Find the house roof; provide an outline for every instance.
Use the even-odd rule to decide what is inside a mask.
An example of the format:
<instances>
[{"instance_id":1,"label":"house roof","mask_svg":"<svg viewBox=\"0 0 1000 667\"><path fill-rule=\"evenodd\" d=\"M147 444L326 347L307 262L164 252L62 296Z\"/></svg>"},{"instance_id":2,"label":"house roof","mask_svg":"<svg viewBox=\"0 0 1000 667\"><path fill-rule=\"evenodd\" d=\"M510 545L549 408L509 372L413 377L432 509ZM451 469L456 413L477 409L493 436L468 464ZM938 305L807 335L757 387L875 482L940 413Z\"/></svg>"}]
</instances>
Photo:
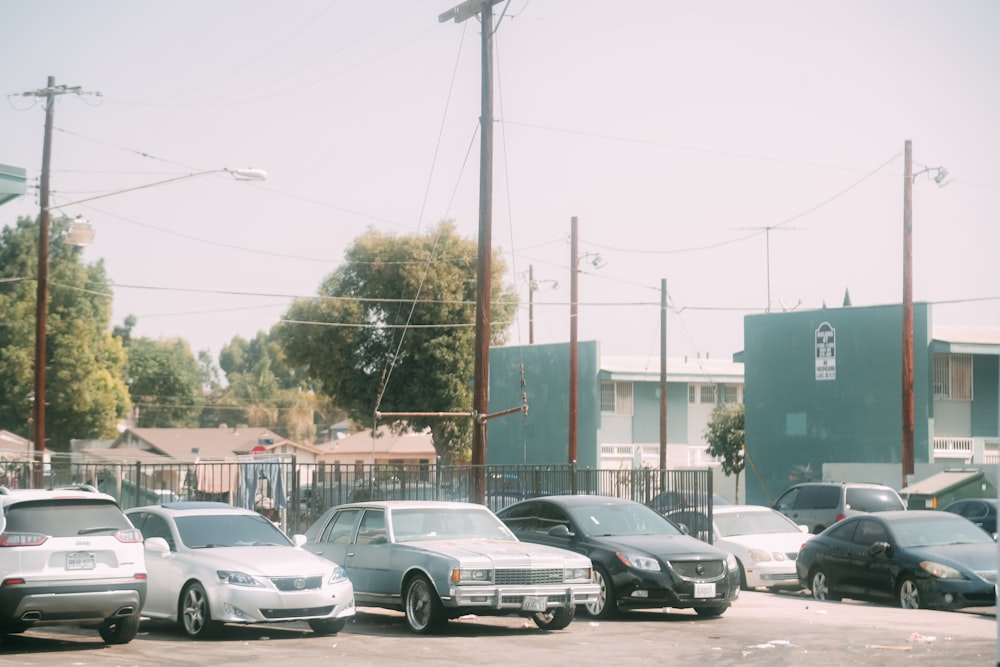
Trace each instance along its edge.
<instances>
[{"instance_id":1,"label":"house roof","mask_svg":"<svg viewBox=\"0 0 1000 667\"><path fill-rule=\"evenodd\" d=\"M666 373L668 382L742 382L744 378L744 364L727 359L699 358L667 358ZM602 356L600 360L600 369L599 374L602 379L622 381L649 381L660 378L660 362L658 357L634 357Z\"/></svg>"},{"instance_id":2,"label":"house roof","mask_svg":"<svg viewBox=\"0 0 1000 667\"><path fill-rule=\"evenodd\" d=\"M983 354L1000 355L1000 327L939 327L935 326L932 333L931 351L941 353L966 354Z\"/></svg>"},{"instance_id":3,"label":"house roof","mask_svg":"<svg viewBox=\"0 0 1000 667\"><path fill-rule=\"evenodd\" d=\"M218 459L241 455L250 454L255 447L260 446L270 449L273 445L286 444L290 442L266 428L129 428L112 443L111 449L131 450L140 449L150 451L161 456L185 460L196 458L205 459Z\"/></svg>"},{"instance_id":4,"label":"house roof","mask_svg":"<svg viewBox=\"0 0 1000 667\"><path fill-rule=\"evenodd\" d=\"M432 458L436 455L431 434L427 432L415 432L395 433L387 426L379 426L377 430L378 437L373 438L370 429L315 446L322 453L342 455L356 454L363 455L404 455L425 454Z\"/></svg>"},{"instance_id":5,"label":"house roof","mask_svg":"<svg viewBox=\"0 0 1000 667\"><path fill-rule=\"evenodd\" d=\"M943 471L917 482L911 484L901 490L900 494L904 496L909 495L939 495L984 477L983 469L976 468L956 468Z\"/></svg>"}]
</instances>

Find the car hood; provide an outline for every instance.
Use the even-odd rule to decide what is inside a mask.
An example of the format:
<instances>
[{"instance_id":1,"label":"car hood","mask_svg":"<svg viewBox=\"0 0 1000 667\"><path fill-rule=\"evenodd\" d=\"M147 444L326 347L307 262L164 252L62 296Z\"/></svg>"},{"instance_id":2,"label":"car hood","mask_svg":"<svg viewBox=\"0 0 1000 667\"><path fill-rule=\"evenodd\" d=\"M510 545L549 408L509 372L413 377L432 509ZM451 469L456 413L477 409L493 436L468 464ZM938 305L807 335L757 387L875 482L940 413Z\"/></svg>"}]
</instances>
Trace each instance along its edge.
<instances>
[{"instance_id":1,"label":"car hood","mask_svg":"<svg viewBox=\"0 0 1000 667\"><path fill-rule=\"evenodd\" d=\"M788 533L763 534L732 536L717 540L716 546L725 549L736 547L746 550L753 549L760 549L770 552L779 551L785 553L797 553L804 542L808 541L812 537L809 533L794 532Z\"/></svg>"},{"instance_id":2,"label":"car hood","mask_svg":"<svg viewBox=\"0 0 1000 667\"><path fill-rule=\"evenodd\" d=\"M266 576L274 576L322 574L331 570L334 566L331 562L305 550L289 546L248 546L246 547L219 547L192 550L188 552L193 559L215 569L233 569L249 574L258 574Z\"/></svg>"},{"instance_id":3,"label":"car hood","mask_svg":"<svg viewBox=\"0 0 1000 667\"><path fill-rule=\"evenodd\" d=\"M513 566L523 567L527 561L540 566L549 563L557 567L564 567L567 560L578 560L589 566L589 560L581 555L562 549L545 545L516 541L480 539L453 539L451 540L433 540L406 542L410 548L450 557L462 562L480 559L491 561L494 565L501 566L508 562Z\"/></svg>"},{"instance_id":4,"label":"car hood","mask_svg":"<svg viewBox=\"0 0 1000 667\"><path fill-rule=\"evenodd\" d=\"M617 551L628 550L637 550L654 555L664 560L682 558L698 560L703 559L708 560L725 559L726 555L723 551L698 539L685 535L631 535L627 536L595 536L590 538L592 542Z\"/></svg>"},{"instance_id":5,"label":"car hood","mask_svg":"<svg viewBox=\"0 0 1000 667\"><path fill-rule=\"evenodd\" d=\"M959 569L966 569L976 571L997 571L997 545L990 543L978 543L976 544L959 544L908 548L906 551L918 560L931 560L939 563L948 564Z\"/></svg>"}]
</instances>

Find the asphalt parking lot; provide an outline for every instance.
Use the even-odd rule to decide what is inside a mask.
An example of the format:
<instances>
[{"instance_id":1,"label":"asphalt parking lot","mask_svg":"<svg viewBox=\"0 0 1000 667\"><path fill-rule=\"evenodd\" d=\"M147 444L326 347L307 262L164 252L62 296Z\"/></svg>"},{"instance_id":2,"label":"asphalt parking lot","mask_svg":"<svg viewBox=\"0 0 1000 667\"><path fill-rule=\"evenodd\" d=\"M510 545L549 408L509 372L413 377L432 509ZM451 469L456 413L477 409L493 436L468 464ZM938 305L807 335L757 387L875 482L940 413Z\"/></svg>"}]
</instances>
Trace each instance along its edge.
<instances>
[{"instance_id":1,"label":"asphalt parking lot","mask_svg":"<svg viewBox=\"0 0 1000 667\"><path fill-rule=\"evenodd\" d=\"M513 617L468 617L450 623L443 635L421 638L410 633L400 613L364 609L343 633L328 637L315 636L303 626L228 627L219 640L197 642L188 639L170 625L144 623L137 638L126 646L105 646L94 631L58 628L36 630L6 638L0 651L0 665L214 665L297 665L446 665L646 665L654 663L733 665L952 665L997 665L997 633L994 607L961 611L906 610L854 602L816 602L805 596L748 592L720 619L703 619L686 610L632 612L612 621L594 621L581 614L565 631L540 632L530 620Z\"/></svg>"}]
</instances>

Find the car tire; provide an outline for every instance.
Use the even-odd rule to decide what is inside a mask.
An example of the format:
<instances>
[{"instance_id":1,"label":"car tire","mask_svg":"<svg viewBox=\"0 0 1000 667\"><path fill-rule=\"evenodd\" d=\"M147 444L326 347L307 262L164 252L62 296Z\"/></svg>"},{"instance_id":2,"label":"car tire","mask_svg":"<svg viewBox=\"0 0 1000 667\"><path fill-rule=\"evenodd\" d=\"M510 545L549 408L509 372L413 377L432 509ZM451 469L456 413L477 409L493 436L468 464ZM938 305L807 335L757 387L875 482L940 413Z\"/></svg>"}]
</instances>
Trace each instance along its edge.
<instances>
[{"instance_id":1,"label":"car tire","mask_svg":"<svg viewBox=\"0 0 1000 667\"><path fill-rule=\"evenodd\" d=\"M742 562L737 559L739 570L739 580L740 590L745 591L749 591L750 589L747 582L746 573Z\"/></svg>"},{"instance_id":2,"label":"car tire","mask_svg":"<svg viewBox=\"0 0 1000 667\"><path fill-rule=\"evenodd\" d=\"M211 619L210 604L204 587L199 582L193 582L183 590L180 603L180 623L187 635L195 639L204 639L217 636L221 630L221 624Z\"/></svg>"},{"instance_id":3,"label":"car tire","mask_svg":"<svg viewBox=\"0 0 1000 667\"><path fill-rule=\"evenodd\" d=\"M606 619L614 617L617 613L618 609L616 593L613 582L607 571L602 567L596 565L593 572L595 583L599 584L600 589L597 599L594 603L589 603L582 605L585 612L592 617L597 618Z\"/></svg>"},{"instance_id":4,"label":"car tire","mask_svg":"<svg viewBox=\"0 0 1000 667\"><path fill-rule=\"evenodd\" d=\"M902 579L897 588L897 599L901 608L906 609L919 609L923 607L921 603L919 590L914 578L907 576Z\"/></svg>"},{"instance_id":5,"label":"car tire","mask_svg":"<svg viewBox=\"0 0 1000 667\"><path fill-rule=\"evenodd\" d=\"M418 634L430 634L438 631L443 626L447 619L444 608L431 582L423 575L416 575L407 582L404 598L404 609L407 622L411 630Z\"/></svg>"},{"instance_id":6,"label":"car tire","mask_svg":"<svg viewBox=\"0 0 1000 667\"><path fill-rule=\"evenodd\" d=\"M721 616L728 608L728 606L702 606L694 608L697 615L699 616L708 618Z\"/></svg>"},{"instance_id":7,"label":"car tire","mask_svg":"<svg viewBox=\"0 0 1000 667\"><path fill-rule=\"evenodd\" d=\"M810 588L813 598L817 600L837 601L841 601L841 596L832 592L829 585L829 578L825 571L821 569L815 569L810 578Z\"/></svg>"},{"instance_id":8,"label":"car tire","mask_svg":"<svg viewBox=\"0 0 1000 667\"><path fill-rule=\"evenodd\" d=\"M573 621L575 614L575 606L573 605L566 607L555 608L549 611L535 613L532 618L537 627L543 630L561 630L566 628Z\"/></svg>"},{"instance_id":9,"label":"car tire","mask_svg":"<svg viewBox=\"0 0 1000 667\"><path fill-rule=\"evenodd\" d=\"M138 632L140 620L140 615L137 610L137 613L122 617L118 617L106 623L99 628L100 637L108 644L126 644L130 642L134 639Z\"/></svg>"},{"instance_id":10,"label":"car tire","mask_svg":"<svg viewBox=\"0 0 1000 667\"><path fill-rule=\"evenodd\" d=\"M314 633L321 636L336 634L342 631L346 626L347 619L339 618L333 619L314 619L307 622Z\"/></svg>"}]
</instances>

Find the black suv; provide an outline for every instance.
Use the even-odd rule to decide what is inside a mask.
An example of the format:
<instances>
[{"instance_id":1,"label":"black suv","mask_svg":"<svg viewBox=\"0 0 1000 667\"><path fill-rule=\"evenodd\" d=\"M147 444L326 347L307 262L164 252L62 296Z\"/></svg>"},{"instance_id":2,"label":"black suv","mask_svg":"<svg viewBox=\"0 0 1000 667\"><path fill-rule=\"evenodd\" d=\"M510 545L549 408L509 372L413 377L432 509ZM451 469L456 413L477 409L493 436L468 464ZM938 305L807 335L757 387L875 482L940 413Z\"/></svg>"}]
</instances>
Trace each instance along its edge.
<instances>
[{"instance_id":1,"label":"black suv","mask_svg":"<svg viewBox=\"0 0 1000 667\"><path fill-rule=\"evenodd\" d=\"M807 482L793 485L781 495L772 507L787 516L798 524L807 526L812 533L818 534L834 523L848 516L859 513L907 509L898 493L888 486L877 484L842 482Z\"/></svg>"},{"instance_id":2,"label":"black suv","mask_svg":"<svg viewBox=\"0 0 1000 667\"><path fill-rule=\"evenodd\" d=\"M134 528L113 497L88 486L45 490L12 490L0 486L0 641L6 634L22 632L36 625L76 625L96 628L106 643L126 644L136 636L147 589L145 559L141 533Z\"/></svg>"}]
</instances>

